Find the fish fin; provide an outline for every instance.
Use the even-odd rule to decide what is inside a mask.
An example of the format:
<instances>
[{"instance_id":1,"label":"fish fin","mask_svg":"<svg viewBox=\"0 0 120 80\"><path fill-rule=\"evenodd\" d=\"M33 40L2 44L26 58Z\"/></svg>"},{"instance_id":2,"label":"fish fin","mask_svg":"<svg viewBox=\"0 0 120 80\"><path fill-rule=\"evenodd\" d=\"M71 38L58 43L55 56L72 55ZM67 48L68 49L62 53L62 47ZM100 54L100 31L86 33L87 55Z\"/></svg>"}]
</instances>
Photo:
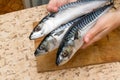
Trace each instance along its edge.
<instances>
[{"instance_id":1,"label":"fish fin","mask_svg":"<svg viewBox=\"0 0 120 80\"><path fill-rule=\"evenodd\" d=\"M54 44L58 41L57 40L53 35L50 36L53 38L54 38L52 42L55 46L57 44Z\"/></svg>"},{"instance_id":2,"label":"fish fin","mask_svg":"<svg viewBox=\"0 0 120 80\"><path fill-rule=\"evenodd\" d=\"M81 37L81 33L82 32L78 31L78 36L79 40Z\"/></svg>"},{"instance_id":3,"label":"fish fin","mask_svg":"<svg viewBox=\"0 0 120 80\"><path fill-rule=\"evenodd\" d=\"M114 4L115 3L114 0L110 0L110 4L113 4L113 8L116 10L117 9Z\"/></svg>"},{"instance_id":4,"label":"fish fin","mask_svg":"<svg viewBox=\"0 0 120 80\"><path fill-rule=\"evenodd\" d=\"M78 39L78 33L77 31L74 37L74 39Z\"/></svg>"},{"instance_id":5,"label":"fish fin","mask_svg":"<svg viewBox=\"0 0 120 80\"><path fill-rule=\"evenodd\" d=\"M114 6L113 7L116 11L117 8Z\"/></svg>"},{"instance_id":6,"label":"fish fin","mask_svg":"<svg viewBox=\"0 0 120 80\"><path fill-rule=\"evenodd\" d=\"M55 17L55 14L57 14L53 12L51 13L50 13L49 17Z\"/></svg>"},{"instance_id":7,"label":"fish fin","mask_svg":"<svg viewBox=\"0 0 120 80\"><path fill-rule=\"evenodd\" d=\"M81 32L79 31L77 31L75 35L74 39L80 39L81 37Z\"/></svg>"},{"instance_id":8,"label":"fish fin","mask_svg":"<svg viewBox=\"0 0 120 80\"><path fill-rule=\"evenodd\" d=\"M110 3L114 4L114 0L110 0Z\"/></svg>"},{"instance_id":9,"label":"fish fin","mask_svg":"<svg viewBox=\"0 0 120 80\"><path fill-rule=\"evenodd\" d=\"M49 43L47 43L48 45L45 49L44 47L45 52L48 52L50 45L49 47Z\"/></svg>"},{"instance_id":10,"label":"fish fin","mask_svg":"<svg viewBox=\"0 0 120 80\"><path fill-rule=\"evenodd\" d=\"M39 23L40 24L42 22L46 22L44 21L48 20L48 18L52 16L52 13L50 13L46 15Z\"/></svg>"}]
</instances>

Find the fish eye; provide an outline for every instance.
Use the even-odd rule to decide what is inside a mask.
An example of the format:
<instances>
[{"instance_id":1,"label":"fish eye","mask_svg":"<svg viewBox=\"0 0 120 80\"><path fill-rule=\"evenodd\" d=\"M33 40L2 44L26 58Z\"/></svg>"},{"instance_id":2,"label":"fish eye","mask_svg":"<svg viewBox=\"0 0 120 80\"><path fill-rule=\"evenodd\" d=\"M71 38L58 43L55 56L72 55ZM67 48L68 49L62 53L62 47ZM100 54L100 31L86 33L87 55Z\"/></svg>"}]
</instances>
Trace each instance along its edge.
<instances>
[{"instance_id":1,"label":"fish eye","mask_svg":"<svg viewBox=\"0 0 120 80\"><path fill-rule=\"evenodd\" d=\"M43 41L43 44L40 46L43 50L46 46L46 45Z\"/></svg>"},{"instance_id":2,"label":"fish eye","mask_svg":"<svg viewBox=\"0 0 120 80\"><path fill-rule=\"evenodd\" d=\"M42 44L39 48L40 50L44 49L44 46Z\"/></svg>"},{"instance_id":3,"label":"fish eye","mask_svg":"<svg viewBox=\"0 0 120 80\"><path fill-rule=\"evenodd\" d=\"M49 44L44 42L40 47L40 50L45 50L45 52L47 52L49 48L47 45Z\"/></svg>"},{"instance_id":4,"label":"fish eye","mask_svg":"<svg viewBox=\"0 0 120 80\"><path fill-rule=\"evenodd\" d=\"M40 23L40 25L39 23L35 29L36 32L37 30L37 32L41 30L43 26L43 23Z\"/></svg>"},{"instance_id":5,"label":"fish eye","mask_svg":"<svg viewBox=\"0 0 120 80\"><path fill-rule=\"evenodd\" d=\"M40 31L42 29L40 27L36 27L35 30L36 31Z\"/></svg>"},{"instance_id":6,"label":"fish eye","mask_svg":"<svg viewBox=\"0 0 120 80\"><path fill-rule=\"evenodd\" d=\"M67 57L68 55L68 51L66 49L62 54L63 57Z\"/></svg>"}]
</instances>

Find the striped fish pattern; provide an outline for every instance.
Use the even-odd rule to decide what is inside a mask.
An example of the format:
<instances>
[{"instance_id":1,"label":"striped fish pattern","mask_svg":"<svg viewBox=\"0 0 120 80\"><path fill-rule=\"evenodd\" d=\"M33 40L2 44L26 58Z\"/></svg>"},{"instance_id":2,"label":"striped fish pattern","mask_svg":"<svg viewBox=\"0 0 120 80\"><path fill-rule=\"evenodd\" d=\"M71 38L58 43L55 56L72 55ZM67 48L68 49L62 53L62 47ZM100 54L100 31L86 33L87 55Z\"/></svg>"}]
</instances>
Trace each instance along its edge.
<instances>
[{"instance_id":1,"label":"striped fish pattern","mask_svg":"<svg viewBox=\"0 0 120 80\"><path fill-rule=\"evenodd\" d=\"M42 54L47 54L47 52L49 52L57 48L58 48L59 45L64 35L71 25L78 21L84 17L84 15L82 16L77 18L73 20L68 22L68 23L62 25L57 28L49 33L42 41L36 50L34 54L36 55L34 56L44 55Z\"/></svg>"},{"instance_id":2,"label":"striped fish pattern","mask_svg":"<svg viewBox=\"0 0 120 80\"><path fill-rule=\"evenodd\" d=\"M56 28L63 24L64 24L78 17L93 11L93 10L105 5L111 1L109 0L83 0L75 2L62 6L64 7L59 8L59 11L56 13L52 13L48 15L39 22L39 23L34 29L31 33L29 38L32 40L33 40L46 35Z\"/></svg>"},{"instance_id":3,"label":"striped fish pattern","mask_svg":"<svg viewBox=\"0 0 120 80\"><path fill-rule=\"evenodd\" d=\"M83 44L84 43L83 38L84 36L87 32L89 30L94 26L99 18L106 13L112 8L113 4L108 4L110 5L107 5L103 7L99 8L92 12L83 17L84 18L80 20L73 24L70 28L66 33L63 38L61 43L58 49L56 60L56 64L58 65L62 65L68 62L76 52Z\"/></svg>"}]
</instances>

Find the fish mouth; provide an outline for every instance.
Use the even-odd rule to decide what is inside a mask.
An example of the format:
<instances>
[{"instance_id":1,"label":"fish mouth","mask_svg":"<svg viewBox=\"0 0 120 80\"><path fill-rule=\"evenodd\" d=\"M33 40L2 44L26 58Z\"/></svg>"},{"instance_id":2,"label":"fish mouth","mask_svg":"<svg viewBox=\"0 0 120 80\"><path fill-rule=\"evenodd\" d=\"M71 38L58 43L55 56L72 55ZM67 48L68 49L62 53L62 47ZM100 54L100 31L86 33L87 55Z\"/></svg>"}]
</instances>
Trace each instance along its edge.
<instances>
[{"instance_id":1,"label":"fish mouth","mask_svg":"<svg viewBox=\"0 0 120 80\"><path fill-rule=\"evenodd\" d=\"M56 61L56 65L59 66L61 65L62 59L58 58Z\"/></svg>"},{"instance_id":2,"label":"fish mouth","mask_svg":"<svg viewBox=\"0 0 120 80\"><path fill-rule=\"evenodd\" d=\"M38 38L40 37L34 34L36 33L32 32L29 37L30 40L34 40Z\"/></svg>"},{"instance_id":3,"label":"fish mouth","mask_svg":"<svg viewBox=\"0 0 120 80\"><path fill-rule=\"evenodd\" d=\"M57 57L56 64L58 66L64 65L67 61L68 60L65 60L59 57L58 59Z\"/></svg>"},{"instance_id":4,"label":"fish mouth","mask_svg":"<svg viewBox=\"0 0 120 80\"><path fill-rule=\"evenodd\" d=\"M46 54L48 53L44 50L36 49L36 52L35 50L34 54L36 57L42 55Z\"/></svg>"},{"instance_id":5,"label":"fish mouth","mask_svg":"<svg viewBox=\"0 0 120 80\"><path fill-rule=\"evenodd\" d=\"M37 49L36 50L34 54L36 57L42 55L41 52L41 50Z\"/></svg>"},{"instance_id":6,"label":"fish mouth","mask_svg":"<svg viewBox=\"0 0 120 80\"><path fill-rule=\"evenodd\" d=\"M34 32L32 32L29 37L30 40L34 40L40 37L37 37L39 36L34 35Z\"/></svg>"},{"instance_id":7,"label":"fish mouth","mask_svg":"<svg viewBox=\"0 0 120 80\"><path fill-rule=\"evenodd\" d=\"M40 38L44 36L44 34L39 32L36 33L32 32L29 37L30 40L34 40Z\"/></svg>"},{"instance_id":8,"label":"fish mouth","mask_svg":"<svg viewBox=\"0 0 120 80\"><path fill-rule=\"evenodd\" d=\"M39 30L41 31L37 31L33 30L30 35L29 38L30 40L34 40L42 37L45 35L46 35L44 29Z\"/></svg>"},{"instance_id":9,"label":"fish mouth","mask_svg":"<svg viewBox=\"0 0 120 80\"><path fill-rule=\"evenodd\" d=\"M36 57L40 55L40 50L36 49L35 53L34 54Z\"/></svg>"},{"instance_id":10,"label":"fish mouth","mask_svg":"<svg viewBox=\"0 0 120 80\"><path fill-rule=\"evenodd\" d=\"M30 40L34 40L32 37L33 33L34 32L32 32L29 37Z\"/></svg>"}]
</instances>

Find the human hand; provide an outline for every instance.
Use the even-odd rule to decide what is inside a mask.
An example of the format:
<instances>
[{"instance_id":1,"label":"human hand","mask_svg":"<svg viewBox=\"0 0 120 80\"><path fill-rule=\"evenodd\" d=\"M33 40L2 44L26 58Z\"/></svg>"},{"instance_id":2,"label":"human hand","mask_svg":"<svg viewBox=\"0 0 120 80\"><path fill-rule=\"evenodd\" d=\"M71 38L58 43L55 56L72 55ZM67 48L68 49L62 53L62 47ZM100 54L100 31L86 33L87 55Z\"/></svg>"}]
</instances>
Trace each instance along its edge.
<instances>
[{"instance_id":1,"label":"human hand","mask_svg":"<svg viewBox=\"0 0 120 80\"><path fill-rule=\"evenodd\" d=\"M78 1L76 0L50 0L47 6L47 10L50 12L57 12L59 7L63 5L68 3Z\"/></svg>"},{"instance_id":2,"label":"human hand","mask_svg":"<svg viewBox=\"0 0 120 80\"><path fill-rule=\"evenodd\" d=\"M82 49L86 48L87 47L93 43L99 40L103 37L105 36L110 32L115 29L119 26L120 26L120 11L115 11L117 12L107 13L107 14L102 16L97 22L95 26L89 31L88 32L85 36L84 39L85 43L82 47Z\"/></svg>"}]
</instances>

